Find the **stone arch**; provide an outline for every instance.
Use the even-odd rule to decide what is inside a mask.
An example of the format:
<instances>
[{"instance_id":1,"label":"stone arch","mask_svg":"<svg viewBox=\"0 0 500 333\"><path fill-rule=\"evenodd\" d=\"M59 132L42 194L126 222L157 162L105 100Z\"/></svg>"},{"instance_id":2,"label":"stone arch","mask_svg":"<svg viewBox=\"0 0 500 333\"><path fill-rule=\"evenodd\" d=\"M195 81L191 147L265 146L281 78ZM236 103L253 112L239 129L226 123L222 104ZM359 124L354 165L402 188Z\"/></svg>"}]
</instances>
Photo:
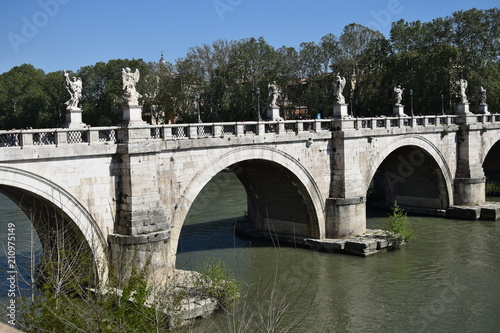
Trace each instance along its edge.
<instances>
[{"instance_id":1,"label":"stone arch","mask_svg":"<svg viewBox=\"0 0 500 333\"><path fill-rule=\"evenodd\" d=\"M88 248L92 253L95 262L95 266L99 283L103 284L107 283L108 273L107 242L98 225L87 210L69 193L58 185L48 180L30 172L10 167L0 166L0 191L8 197L22 209L26 213L36 205L47 203L63 216L65 221L69 222L76 235L79 239L77 241L83 241ZM36 230L39 234L42 230ZM36 223L32 221L36 228Z\"/></svg>"},{"instance_id":2,"label":"stone arch","mask_svg":"<svg viewBox=\"0 0 500 333\"><path fill-rule=\"evenodd\" d=\"M406 177L408 173L412 171L412 168L418 168L420 162L417 155L412 156L410 150L413 149L417 154L421 153L423 157L428 158L428 162L434 165L432 170L438 180L438 186L444 194L440 205L443 209L453 205L453 177L447 161L440 151L431 141L424 137L417 135L408 135L396 139L383 147L379 154L373 155L372 162L368 169L366 181L366 186L365 190L367 191L370 184L379 169L390 156L397 151L404 151L406 148L406 153L410 152L406 157L398 158L398 171L394 177L395 181L401 176ZM400 171L403 175L398 175Z\"/></svg>"},{"instance_id":3,"label":"stone arch","mask_svg":"<svg viewBox=\"0 0 500 333\"><path fill-rule=\"evenodd\" d=\"M260 167L263 172L262 168L268 166L274 174L280 171L284 173L284 177L289 177L292 184L288 188L296 187L298 195L303 197L304 201L308 203L310 221L315 224L310 227L310 237L324 238L324 231L325 218L325 201L316 183L310 173L293 157L279 150L268 147L256 146L258 147L243 147L232 150L211 160L198 171L184 190L173 216L172 232L169 253L176 253L179 236L189 209L203 187L218 173L226 168L230 168L240 180L247 191L247 195L251 191L249 181L250 174L238 169L248 167Z\"/></svg>"},{"instance_id":4,"label":"stone arch","mask_svg":"<svg viewBox=\"0 0 500 333\"><path fill-rule=\"evenodd\" d=\"M489 138L489 140L483 140L482 149L481 164L483 168L484 173L486 177L486 181L489 183L495 184L496 186L500 186L500 141L495 138Z\"/></svg>"},{"instance_id":5,"label":"stone arch","mask_svg":"<svg viewBox=\"0 0 500 333\"><path fill-rule=\"evenodd\" d=\"M482 132L481 137L481 150L479 153L479 157L481 164L483 164L488 155L494 147L499 145L500 144L500 140L498 136L498 132L494 130L490 130L492 131L488 131Z\"/></svg>"}]
</instances>

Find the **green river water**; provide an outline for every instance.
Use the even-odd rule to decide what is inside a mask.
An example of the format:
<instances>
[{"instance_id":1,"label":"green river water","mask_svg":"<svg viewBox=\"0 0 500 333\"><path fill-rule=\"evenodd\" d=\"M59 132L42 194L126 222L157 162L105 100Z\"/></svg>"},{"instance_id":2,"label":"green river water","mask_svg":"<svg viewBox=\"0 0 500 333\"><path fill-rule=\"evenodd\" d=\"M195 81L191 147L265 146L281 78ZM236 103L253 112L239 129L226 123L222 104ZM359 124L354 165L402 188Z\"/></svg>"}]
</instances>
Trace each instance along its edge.
<instances>
[{"instance_id":1,"label":"green river water","mask_svg":"<svg viewBox=\"0 0 500 333\"><path fill-rule=\"evenodd\" d=\"M242 186L233 174L224 172L217 175L201 192L190 211L181 235L176 266L181 269L198 269L202 263L213 257L223 260L243 285L243 297L234 311L221 311L208 319L198 320L191 330L195 332L264 332L275 323L275 332L284 332L288 327L290 332L500 332L500 223L488 221L466 221L424 217L411 217L412 227L417 231L417 238L400 250L376 254L366 258L340 254L330 254L240 237L234 234L233 219L246 213L246 195ZM29 243L29 222L13 203L2 197L0 201L0 242L5 249L8 222L17 221L17 243ZM386 213L370 213L367 219L367 228L381 228L386 220ZM6 254L0 257L0 279L6 279Z\"/></svg>"}]
</instances>

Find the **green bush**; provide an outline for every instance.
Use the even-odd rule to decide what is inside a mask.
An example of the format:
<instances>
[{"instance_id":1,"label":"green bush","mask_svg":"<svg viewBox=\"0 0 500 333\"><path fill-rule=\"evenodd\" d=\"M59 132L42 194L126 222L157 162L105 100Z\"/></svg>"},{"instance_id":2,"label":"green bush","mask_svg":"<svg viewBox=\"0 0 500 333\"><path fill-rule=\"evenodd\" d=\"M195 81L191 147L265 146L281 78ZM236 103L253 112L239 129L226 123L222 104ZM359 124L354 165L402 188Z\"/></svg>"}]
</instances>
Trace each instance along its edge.
<instances>
[{"instance_id":1,"label":"green bush","mask_svg":"<svg viewBox=\"0 0 500 333\"><path fill-rule=\"evenodd\" d=\"M409 219L405 211L401 208L395 203L392 208L392 212L389 216L388 223L384 230L385 234L389 237L394 239L397 247L407 242L415 239L415 231L411 228Z\"/></svg>"},{"instance_id":2,"label":"green bush","mask_svg":"<svg viewBox=\"0 0 500 333\"><path fill-rule=\"evenodd\" d=\"M493 196L498 193L500 193L500 187L499 187L493 183L486 183L486 196L489 197Z\"/></svg>"},{"instance_id":3,"label":"green bush","mask_svg":"<svg viewBox=\"0 0 500 333\"><path fill-rule=\"evenodd\" d=\"M223 306L224 306L239 299L240 295L240 287L236 279L233 274L223 261L215 258L211 258L198 270L201 274L197 287L201 288L203 292L210 296L215 298Z\"/></svg>"}]
</instances>

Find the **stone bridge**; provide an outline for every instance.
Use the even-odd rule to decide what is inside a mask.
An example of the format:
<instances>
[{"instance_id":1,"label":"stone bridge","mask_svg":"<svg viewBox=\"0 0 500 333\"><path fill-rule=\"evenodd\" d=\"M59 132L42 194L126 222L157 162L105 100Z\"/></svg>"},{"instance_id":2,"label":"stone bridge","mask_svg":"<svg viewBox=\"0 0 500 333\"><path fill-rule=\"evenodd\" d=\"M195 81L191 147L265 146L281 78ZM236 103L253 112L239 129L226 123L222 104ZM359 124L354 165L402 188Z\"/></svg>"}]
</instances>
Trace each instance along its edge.
<instances>
[{"instance_id":1,"label":"stone bridge","mask_svg":"<svg viewBox=\"0 0 500 333\"><path fill-rule=\"evenodd\" d=\"M366 198L383 205L399 204L410 209L445 210L454 205L477 205L485 203L485 181L500 181L500 115L489 115L362 118L268 122L209 123L163 125L148 125L140 122L116 127L92 128L47 129L0 132L0 191L21 207L32 221L41 239L50 239L50 230L61 221L72 230L72 235L92 251L100 269L99 278L105 282L109 269L118 269L127 275L131 267L122 260L132 261L141 268L150 257L155 278L165 279L174 269L178 241L185 218L194 200L205 185L219 172L229 169L238 177L247 192L248 216L257 228L321 239L346 237L366 232Z\"/></svg>"}]
</instances>

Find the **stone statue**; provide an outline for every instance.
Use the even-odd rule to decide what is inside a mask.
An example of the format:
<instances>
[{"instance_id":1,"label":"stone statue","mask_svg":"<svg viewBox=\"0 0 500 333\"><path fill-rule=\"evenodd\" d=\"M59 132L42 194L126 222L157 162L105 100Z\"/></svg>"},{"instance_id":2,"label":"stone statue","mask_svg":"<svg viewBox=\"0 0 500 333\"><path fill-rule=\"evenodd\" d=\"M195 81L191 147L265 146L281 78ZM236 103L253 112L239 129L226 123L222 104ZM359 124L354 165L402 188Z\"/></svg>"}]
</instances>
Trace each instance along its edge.
<instances>
[{"instance_id":1,"label":"stone statue","mask_svg":"<svg viewBox=\"0 0 500 333\"><path fill-rule=\"evenodd\" d=\"M402 85L397 85L394 89L395 106L402 106L401 101L402 103L402 95L404 90L405 89L400 86Z\"/></svg>"},{"instance_id":2,"label":"stone statue","mask_svg":"<svg viewBox=\"0 0 500 333\"><path fill-rule=\"evenodd\" d=\"M486 91L487 93L486 87L485 89L482 85L480 88L480 105L487 105L486 100L487 100Z\"/></svg>"},{"instance_id":3,"label":"stone statue","mask_svg":"<svg viewBox=\"0 0 500 333\"><path fill-rule=\"evenodd\" d=\"M466 95L466 91L468 84L467 80L464 79L460 79L459 84L461 100L461 103L465 104L468 103L467 97Z\"/></svg>"},{"instance_id":4,"label":"stone statue","mask_svg":"<svg viewBox=\"0 0 500 333\"><path fill-rule=\"evenodd\" d=\"M337 100L337 104L345 104L345 99L342 93L346 83L346 81L345 77L343 77L341 78L339 73L338 73L334 82L334 94Z\"/></svg>"},{"instance_id":5,"label":"stone statue","mask_svg":"<svg viewBox=\"0 0 500 333\"><path fill-rule=\"evenodd\" d=\"M357 76L354 70L353 71L351 78L351 92L353 93L356 88L357 79L356 81Z\"/></svg>"},{"instance_id":6,"label":"stone statue","mask_svg":"<svg viewBox=\"0 0 500 333\"><path fill-rule=\"evenodd\" d=\"M65 84L67 89L70 94L70 99L66 102L64 103L67 105L67 109L70 110L80 110L78 106L78 104L82 95L82 81L80 77L74 77L70 81L69 74L64 71L65 80Z\"/></svg>"},{"instance_id":7,"label":"stone statue","mask_svg":"<svg viewBox=\"0 0 500 333\"><path fill-rule=\"evenodd\" d=\"M271 82L273 83L268 84L268 90L269 94L268 103L268 107L275 108L279 107L278 106L276 103L280 95L280 91L277 85L276 86L276 81Z\"/></svg>"},{"instance_id":8,"label":"stone statue","mask_svg":"<svg viewBox=\"0 0 500 333\"><path fill-rule=\"evenodd\" d=\"M136 89L136 85L139 80L140 76L139 70L137 69L133 73L129 67L122 69L122 73L123 87L125 97L127 101L128 105L138 105L138 100L141 96Z\"/></svg>"}]
</instances>

